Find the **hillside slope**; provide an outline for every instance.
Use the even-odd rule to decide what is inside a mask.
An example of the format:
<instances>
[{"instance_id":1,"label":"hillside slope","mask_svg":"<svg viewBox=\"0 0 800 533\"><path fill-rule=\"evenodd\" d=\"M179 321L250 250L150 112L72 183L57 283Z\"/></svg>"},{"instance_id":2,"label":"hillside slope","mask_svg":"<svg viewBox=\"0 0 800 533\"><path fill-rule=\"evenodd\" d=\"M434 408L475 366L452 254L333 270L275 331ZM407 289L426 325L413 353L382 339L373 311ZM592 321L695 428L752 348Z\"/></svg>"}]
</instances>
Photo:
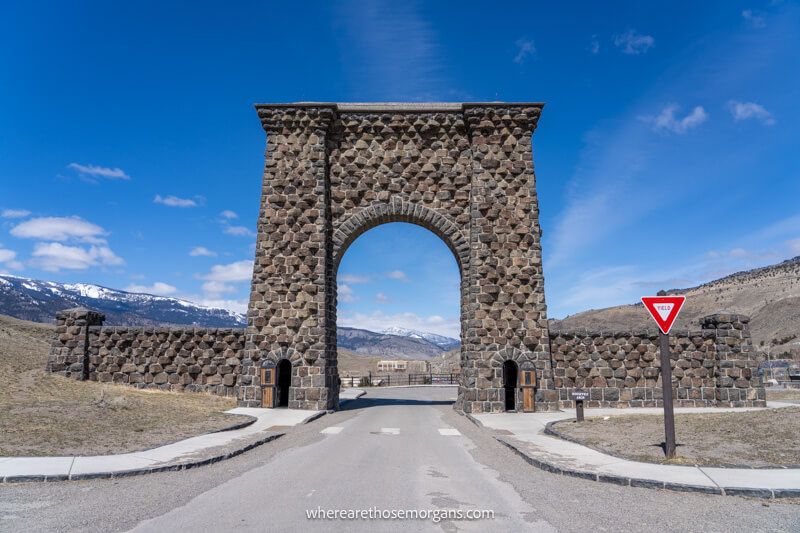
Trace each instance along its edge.
<instances>
[{"instance_id":1,"label":"hillside slope","mask_svg":"<svg viewBox=\"0 0 800 533\"><path fill-rule=\"evenodd\" d=\"M786 349L800 337L800 256L778 264L733 274L695 287L669 290L669 294L686 294L687 300L675 327L681 329L694 328L702 316L724 311L745 314L751 316L751 332L754 345L780 351ZM603 331L636 329L645 327L654 328L654 323L640 303L586 311L552 322L566 328L585 328Z\"/></svg>"}]
</instances>

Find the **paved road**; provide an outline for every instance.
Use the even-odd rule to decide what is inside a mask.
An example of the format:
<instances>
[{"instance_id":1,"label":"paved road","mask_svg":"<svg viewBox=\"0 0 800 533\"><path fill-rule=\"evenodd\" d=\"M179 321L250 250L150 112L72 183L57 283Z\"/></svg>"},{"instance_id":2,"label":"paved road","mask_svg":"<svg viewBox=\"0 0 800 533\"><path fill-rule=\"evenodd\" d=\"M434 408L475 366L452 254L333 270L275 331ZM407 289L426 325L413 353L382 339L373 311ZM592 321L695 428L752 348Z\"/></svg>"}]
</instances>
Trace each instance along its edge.
<instances>
[{"instance_id":1,"label":"paved road","mask_svg":"<svg viewBox=\"0 0 800 533\"><path fill-rule=\"evenodd\" d=\"M548 474L530 466L494 440L488 430L478 428L452 410L453 388L402 388L370 390L367 396L349 404L345 410L290 430L287 436L228 461L199 469L116 480L0 486L0 530L178 531L279 530L459 531L491 530L572 531L599 530L628 531L659 530L708 531L763 530L786 531L800 530L800 505L767 503L739 498L676 493L616 486ZM321 509L368 509L374 507L383 510L485 509L494 511L494 519L474 521L388 520L309 520L305 511Z\"/></svg>"}]
</instances>

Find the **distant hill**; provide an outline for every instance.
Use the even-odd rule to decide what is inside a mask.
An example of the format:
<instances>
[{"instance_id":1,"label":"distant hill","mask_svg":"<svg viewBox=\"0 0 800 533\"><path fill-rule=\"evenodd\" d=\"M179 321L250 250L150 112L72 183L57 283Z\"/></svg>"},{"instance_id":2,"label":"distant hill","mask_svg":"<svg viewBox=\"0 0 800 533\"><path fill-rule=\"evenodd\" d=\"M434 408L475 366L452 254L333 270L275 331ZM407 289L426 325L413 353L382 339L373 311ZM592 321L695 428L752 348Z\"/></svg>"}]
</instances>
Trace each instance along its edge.
<instances>
[{"instance_id":1,"label":"distant hill","mask_svg":"<svg viewBox=\"0 0 800 533\"><path fill-rule=\"evenodd\" d=\"M206 307L183 300L140 293L134 293L88 284L65 284L5 275L0 275L0 313L25 320L53 324L56 312L64 309L81 306L99 311L106 315L105 325L145 326L150 325L194 325L210 327L241 327L246 325L246 316L221 308Z\"/></svg>"},{"instance_id":2,"label":"distant hill","mask_svg":"<svg viewBox=\"0 0 800 533\"><path fill-rule=\"evenodd\" d=\"M672 294L682 294L687 296L687 301L679 317L675 327L681 329L697 326L699 317L726 310L751 316L751 332L754 345L761 349L771 348L774 355L798 346L800 339L800 256L774 265L740 272L694 287L666 291ZM643 306L639 303L586 311L551 322L562 327L610 331L655 326Z\"/></svg>"},{"instance_id":3,"label":"distant hill","mask_svg":"<svg viewBox=\"0 0 800 533\"><path fill-rule=\"evenodd\" d=\"M123 291L90 284L65 284L5 275L0 275L0 313L19 319L42 323L53 324L56 312L64 309L81 306L99 311L106 315L105 325L149 326L160 325L219 327L244 327L247 323L245 315L218 308L205 307L180 299ZM384 334L360 329L340 327L337 332L338 346L358 356L365 356L383 359L399 358L406 359L429 359L461 345L457 339L429 333L389 326Z\"/></svg>"},{"instance_id":4,"label":"distant hill","mask_svg":"<svg viewBox=\"0 0 800 533\"><path fill-rule=\"evenodd\" d=\"M447 351L440 345L419 336L402 336L394 334L372 332L367 330L345 327L339 327L337 331L337 347L357 354L387 358L424 359L435 357ZM448 346L454 342L458 345L461 344L454 339L449 339Z\"/></svg>"}]
</instances>

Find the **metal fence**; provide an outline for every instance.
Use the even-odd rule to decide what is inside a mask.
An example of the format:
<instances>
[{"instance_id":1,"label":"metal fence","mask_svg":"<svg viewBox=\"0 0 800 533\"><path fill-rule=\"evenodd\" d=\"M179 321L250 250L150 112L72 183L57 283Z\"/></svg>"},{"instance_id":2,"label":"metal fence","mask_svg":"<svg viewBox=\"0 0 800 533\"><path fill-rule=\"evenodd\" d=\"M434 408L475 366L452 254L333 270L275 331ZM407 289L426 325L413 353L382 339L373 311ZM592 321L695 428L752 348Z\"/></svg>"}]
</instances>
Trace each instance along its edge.
<instances>
[{"instance_id":1,"label":"metal fence","mask_svg":"<svg viewBox=\"0 0 800 533\"><path fill-rule=\"evenodd\" d=\"M458 384L458 373L414 373L402 374L398 373L376 374L368 373L367 375L359 376L340 376L342 386L352 387L388 386L411 385L454 385Z\"/></svg>"}]
</instances>

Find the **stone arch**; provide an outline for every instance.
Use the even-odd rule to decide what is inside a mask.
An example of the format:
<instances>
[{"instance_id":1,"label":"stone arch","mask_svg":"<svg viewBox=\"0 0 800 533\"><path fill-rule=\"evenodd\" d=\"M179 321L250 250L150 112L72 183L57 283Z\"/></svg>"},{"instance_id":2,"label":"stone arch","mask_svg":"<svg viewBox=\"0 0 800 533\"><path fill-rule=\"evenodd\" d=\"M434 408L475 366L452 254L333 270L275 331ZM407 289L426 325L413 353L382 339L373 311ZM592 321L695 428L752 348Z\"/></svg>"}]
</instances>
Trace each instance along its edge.
<instances>
[{"instance_id":1,"label":"stone arch","mask_svg":"<svg viewBox=\"0 0 800 533\"><path fill-rule=\"evenodd\" d=\"M286 353L293 364L292 407L308 409L337 409L339 384L336 338L336 273L343 254L360 234L385 222L410 222L432 231L450 248L459 266L461 282L461 373L456 407L468 412L502 411L502 387L494 377L493 355L505 349L519 360L527 356L536 367L541 388L553 388L541 254L541 239L532 155L532 139L543 105L536 103L309 103L256 105L257 112L267 136L266 153L245 346L237 395L242 406L260 406L256 362ZM537 401L537 409L555 407L557 403Z\"/></svg>"},{"instance_id":2,"label":"stone arch","mask_svg":"<svg viewBox=\"0 0 800 533\"><path fill-rule=\"evenodd\" d=\"M370 205L349 216L333 234L333 272L337 271L342 258L351 244L364 233L384 223L403 222L414 224L429 230L441 238L453 254L458 264L461 275L469 270L469 243L454 222L444 215L434 210L421 205L394 198L389 202Z\"/></svg>"}]
</instances>

